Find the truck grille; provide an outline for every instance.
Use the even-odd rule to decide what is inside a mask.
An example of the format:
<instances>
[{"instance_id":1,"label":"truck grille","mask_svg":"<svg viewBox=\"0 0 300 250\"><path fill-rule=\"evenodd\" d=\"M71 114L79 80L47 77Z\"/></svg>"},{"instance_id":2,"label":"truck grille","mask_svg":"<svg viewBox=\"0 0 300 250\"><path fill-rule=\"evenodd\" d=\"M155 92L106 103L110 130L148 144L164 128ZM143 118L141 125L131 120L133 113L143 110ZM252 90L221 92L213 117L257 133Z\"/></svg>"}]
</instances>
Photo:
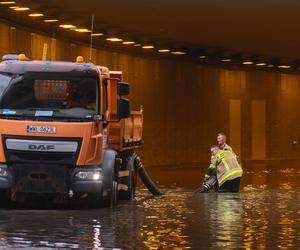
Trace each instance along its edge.
<instances>
[{"instance_id":1,"label":"truck grille","mask_svg":"<svg viewBox=\"0 0 300 250\"><path fill-rule=\"evenodd\" d=\"M66 138L25 137L7 136L3 136L3 144L7 163L11 164L14 163L35 163L53 164L72 165L76 165L76 163L80 149L81 143L81 139L77 138L65 139Z\"/></svg>"},{"instance_id":2,"label":"truck grille","mask_svg":"<svg viewBox=\"0 0 300 250\"><path fill-rule=\"evenodd\" d=\"M15 181L14 192L31 193L54 194L58 193L63 194L67 192L69 183L68 167L60 165L58 166L48 165L30 164L14 164L11 166L14 173Z\"/></svg>"}]
</instances>

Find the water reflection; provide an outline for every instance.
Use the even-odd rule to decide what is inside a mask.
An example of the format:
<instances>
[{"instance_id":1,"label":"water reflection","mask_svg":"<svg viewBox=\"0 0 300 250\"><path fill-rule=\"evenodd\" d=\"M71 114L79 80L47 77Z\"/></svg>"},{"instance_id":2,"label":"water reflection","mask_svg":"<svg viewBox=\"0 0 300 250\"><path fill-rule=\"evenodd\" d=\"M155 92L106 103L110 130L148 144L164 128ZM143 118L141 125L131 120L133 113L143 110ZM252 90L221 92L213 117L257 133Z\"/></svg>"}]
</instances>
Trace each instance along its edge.
<instances>
[{"instance_id":1,"label":"water reflection","mask_svg":"<svg viewBox=\"0 0 300 250\"><path fill-rule=\"evenodd\" d=\"M26 249L33 247L40 249L138 249L297 249L300 245L300 208L299 167L290 165L277 167L264 164L244 166L246 174L242 181L242 192L238 194L221 194L211 193L194 195L193 191L200 185L205 168L166 169L160 170L153 169L150 173L160 184L165 195L154 199L145 189L139 189L136 200L119 204L116 209L72 210L16 210L4 209L0 210L0 249L22 248Z\"/></svg>"},{"instance_id":2,"label":"water reflection","mask_svg":"<svg viewBox=\"0 0 300 250\"><path fill-rule=\"evenodd\" d=\"M164 195L168 196L168 202L164 202L165 197L145 201L138 206L149 214L145 218L144 223L141 229L141 235L143 239L143 242L148 249L190 249L191 247L189 240L189 236L184 233L187 223L186 219L188 214L193 213L186 205L186 198L187 194L181 189L174 189L173 191L169 191Z\"/></svg>"}]
</instances>

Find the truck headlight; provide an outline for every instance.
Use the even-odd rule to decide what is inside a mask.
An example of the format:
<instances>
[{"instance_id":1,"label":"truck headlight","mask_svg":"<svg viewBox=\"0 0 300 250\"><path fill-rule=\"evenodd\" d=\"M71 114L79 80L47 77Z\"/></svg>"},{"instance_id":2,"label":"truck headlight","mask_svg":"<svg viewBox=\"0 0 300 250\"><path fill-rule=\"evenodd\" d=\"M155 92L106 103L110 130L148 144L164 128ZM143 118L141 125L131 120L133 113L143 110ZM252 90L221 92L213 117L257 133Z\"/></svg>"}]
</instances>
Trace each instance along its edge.
<instances>
[{"instance_id":1,"label":"truck headlight","mask_svg":"<svg viewBox=\"0 0 300 250\"><path fill-rule=\"evenodd\" d=\"M4 177L8 176L8 174L7 169L3 168L0 167L0 176Z\"/></svg>"},{"instance_id":2,"label":"truck headlight","mask_svg":"<svg viewBox=\"0 0 300 250\"><path fill-rule=\"evenodd\" d=\"M101 172L89 171L80 171L76 173L75 176L76 177L80 179L87 180L103 180L103 176Z\"/></svg>"}]
</instances>

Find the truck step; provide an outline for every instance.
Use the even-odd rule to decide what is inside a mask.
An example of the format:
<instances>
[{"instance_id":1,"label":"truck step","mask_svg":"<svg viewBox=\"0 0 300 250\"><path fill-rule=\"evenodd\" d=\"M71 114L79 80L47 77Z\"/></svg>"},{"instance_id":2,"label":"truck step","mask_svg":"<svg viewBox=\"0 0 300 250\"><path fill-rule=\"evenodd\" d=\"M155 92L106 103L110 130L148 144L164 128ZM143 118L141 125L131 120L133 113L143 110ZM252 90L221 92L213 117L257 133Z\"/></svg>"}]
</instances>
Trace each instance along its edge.
<instances>
[{"instance_id":1,"label":"truck step","mask_svg":"<svg viewBox=\"0 0 300 250\"><path fill-rule=\"evenodd\" d=\"M118 190L121 190L128 191L128 185L120 183L118 185Z\"/></svg>"},{"instance_id":2,"label":"truck step","mask_svg":"<svg viewBox=\"0 0 300 250\"><path fill-rule=\"evenodd\" d=\"M125 170L123 171L119 171L118 173L118 177L124 177L129 176L129 170Z\"/></svg>"}]
</instances>

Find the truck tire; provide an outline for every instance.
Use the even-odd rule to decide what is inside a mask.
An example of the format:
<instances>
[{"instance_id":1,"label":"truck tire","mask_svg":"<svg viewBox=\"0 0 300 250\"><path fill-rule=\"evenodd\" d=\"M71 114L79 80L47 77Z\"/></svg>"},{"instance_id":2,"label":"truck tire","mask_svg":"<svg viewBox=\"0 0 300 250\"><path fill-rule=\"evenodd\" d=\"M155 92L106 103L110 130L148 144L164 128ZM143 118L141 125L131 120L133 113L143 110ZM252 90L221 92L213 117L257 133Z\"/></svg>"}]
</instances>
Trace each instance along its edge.
<instances>
[{"instance_id":1,"label":"truck tire","mask_svg":"<svg viewBox=\"0 0 300 250\"><path fill-rule=\"evenodd\" d=\"M108 193L103 194L101 199L100 201L102 206L107 207L113 207L117 205L118 197L117 198L118 192L117 187L118 189L118 184L116 180L112 179L111 185L110 189L107 189L106 192Z\"/></svg>"},{"instance_id":2,"label":"truck tire","mask_svg":"<svg viewBox=\"0 0 300 250\"><path fill-rule=\"evenodd\" d=\"M105 206L109 206L114 207L117 203L118 185L117 176L118 168L117 163L115 158L116 154L116 152L112 150L106 150L105 153L104 157L103 166L102 167L104 176L103 185L102 195L101 200L103 201L103 205Z\"/></svg>"},{"instance_id":3,"label":"truck tire","mask_svg":"<svg viewBox=\"0 0 300 250\"><path fill-rule=\"evenodd\" d=\"M118 199L123 200L133 200L135 197L136 181L136 177L134 169L134 158L132 154L129 154L125 160L124 166L122 168L119 172L118 175Z\"/></svg>"},{"instance_id":4,"label":"truck tire","mask_svg":"<svg viewBox=\"0 0 300 250\"><path fill-rule=\"evenodd\" d=\"M117 199L118 191L118 184L116 180L113 180L112 187L112 192L110 198L110 206L113 207L117 205L117 203L118 197Z\"/></svg>"}]
</instances>

